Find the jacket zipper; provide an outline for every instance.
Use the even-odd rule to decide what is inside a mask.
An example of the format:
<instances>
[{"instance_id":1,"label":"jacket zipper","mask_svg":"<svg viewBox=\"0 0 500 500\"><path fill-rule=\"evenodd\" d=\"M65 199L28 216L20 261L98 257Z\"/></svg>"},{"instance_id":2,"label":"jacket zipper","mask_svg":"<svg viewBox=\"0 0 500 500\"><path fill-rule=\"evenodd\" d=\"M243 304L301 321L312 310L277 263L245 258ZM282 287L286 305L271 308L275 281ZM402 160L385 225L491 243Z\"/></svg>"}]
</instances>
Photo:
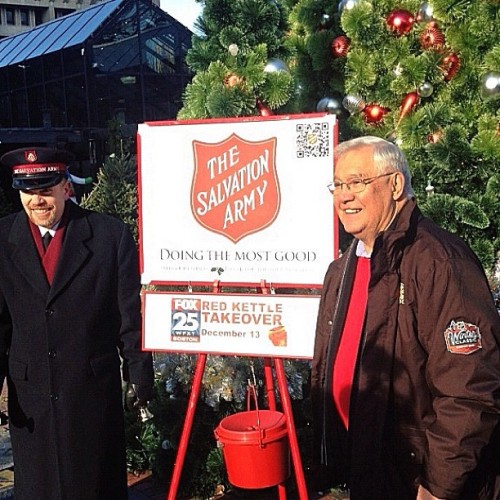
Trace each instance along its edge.
<instances>
[{"instance_id":1,"label":"jacket zipper","mask_svg":"<svg viewBox=\"0 0 500 500\"><path fill-rule=\"evenodd\" d=\"M332 319L326 356L326 368L331 371L331 367L333 366L332 351L332 339L334 327L338 319L340 301L342 296L342 292L345 286L347 271L354 252L356 247L352 246L345 263L342 272L338 294ZM326 377L332 375L325 370L323 385L324 389L323 394L322 423L321 454L321 463L328 467L328 454L326 434L326 414L327 400L328 400L326 388L327 386Z\"/></svg>"}]
</instances>

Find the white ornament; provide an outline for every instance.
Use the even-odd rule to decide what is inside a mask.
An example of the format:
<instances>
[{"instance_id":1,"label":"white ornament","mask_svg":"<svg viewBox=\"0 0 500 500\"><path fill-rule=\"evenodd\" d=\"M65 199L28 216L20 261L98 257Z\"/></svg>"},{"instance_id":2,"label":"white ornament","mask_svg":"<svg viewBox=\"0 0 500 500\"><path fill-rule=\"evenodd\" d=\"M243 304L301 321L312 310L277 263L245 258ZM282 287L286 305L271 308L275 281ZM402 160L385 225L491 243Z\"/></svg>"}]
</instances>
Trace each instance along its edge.
<instances>
[{"instance_id":1,"label":"white ornament","mask_svg":"<svg viewBox=\"0 0 500 500\"><path fill-rule=\"evenodd\" d=\"M233 56L237 56L238 52L239 52L239 48L237 44L233 43L229 45L228 49L229 53Z\"/></svg>"},{"instance_id":2,"label":"white ornament","mask_svg":"<svg viewBox=\"0 0 500 500\"><path fill-rule=\"evenodd\" d=\"M428 183L428 184L425 189L425 190L428 196L430 196L434 194L434 189L435 191L434 185L433 187L429 178Z\"/></svg>"}]
</instances>

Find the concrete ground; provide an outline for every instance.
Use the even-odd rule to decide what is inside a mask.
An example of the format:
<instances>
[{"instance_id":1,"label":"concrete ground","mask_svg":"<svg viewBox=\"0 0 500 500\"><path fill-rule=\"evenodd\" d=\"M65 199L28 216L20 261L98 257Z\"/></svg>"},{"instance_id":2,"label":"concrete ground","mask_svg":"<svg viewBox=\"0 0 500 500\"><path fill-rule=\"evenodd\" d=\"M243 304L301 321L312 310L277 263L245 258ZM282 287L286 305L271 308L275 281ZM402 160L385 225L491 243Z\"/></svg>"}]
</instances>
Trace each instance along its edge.
<instances>
[{"instance_id":1,"label":"concrete ground","mask_svg":"<svg viewBox=\"0 0 500 500\"><path fill-rule=\"evenodd\" d=\"M13 468L12 453L10 441L10 437L7 425L2 425L0 428L0 499L3 500L9 499L9 500L13 499L13 491L14 475ZM0 411L5 412L6 414L7 407L6 387L4 387L0 396Z\"/></svg>"}]
</instances>

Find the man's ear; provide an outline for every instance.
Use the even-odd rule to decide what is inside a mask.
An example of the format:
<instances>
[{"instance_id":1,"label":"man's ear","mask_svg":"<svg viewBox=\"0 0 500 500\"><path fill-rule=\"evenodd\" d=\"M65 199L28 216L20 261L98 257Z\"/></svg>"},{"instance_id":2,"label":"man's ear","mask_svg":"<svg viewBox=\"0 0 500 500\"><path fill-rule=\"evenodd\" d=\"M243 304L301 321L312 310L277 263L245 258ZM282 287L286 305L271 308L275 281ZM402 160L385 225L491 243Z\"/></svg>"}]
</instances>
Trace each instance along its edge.
<instances>
[{"instance_id":1,"label":"man's ear","mask_svg":"<svg viewBox=\"0 0 500 500\"><path fill-rule=\"evenodd\" d=\"M73 191L71 183L69 180L65 180L64 183L64 199L67 200L71 197Z\"/></svg>"},{"instance_id":2,"label":"man's ear","mask_svg":"<svg viewBox=\"0 0 500 500\"><path fill-rule=\"evenodd\" d=\"M404 197L405 187L405 180L404 175L400 172L396 172L392 179L392 186L391 184L392 189L393 199L396 201L401 199Z\"/></svg>"}]
</instances>

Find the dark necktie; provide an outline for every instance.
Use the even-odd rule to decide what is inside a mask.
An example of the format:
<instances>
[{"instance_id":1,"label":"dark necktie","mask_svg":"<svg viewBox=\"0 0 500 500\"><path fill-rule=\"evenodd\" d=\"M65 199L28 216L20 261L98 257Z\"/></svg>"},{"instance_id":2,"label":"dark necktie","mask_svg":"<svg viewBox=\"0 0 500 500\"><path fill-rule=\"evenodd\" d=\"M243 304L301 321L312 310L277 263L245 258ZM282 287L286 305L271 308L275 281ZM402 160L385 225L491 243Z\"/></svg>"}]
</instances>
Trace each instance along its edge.
<instances>
[{"instance_id":1,"label":"dark necktie","mask_svg":"<svg viewBox=\"0 0 500 500\"><path fill-rule=\"evenodd\" d=\"M52 237L49 231L48 231L43 235L42 240L43 246L45 251L46 251L48 246L50 243L52 239Z\"/></svg>"}]
</instances>

